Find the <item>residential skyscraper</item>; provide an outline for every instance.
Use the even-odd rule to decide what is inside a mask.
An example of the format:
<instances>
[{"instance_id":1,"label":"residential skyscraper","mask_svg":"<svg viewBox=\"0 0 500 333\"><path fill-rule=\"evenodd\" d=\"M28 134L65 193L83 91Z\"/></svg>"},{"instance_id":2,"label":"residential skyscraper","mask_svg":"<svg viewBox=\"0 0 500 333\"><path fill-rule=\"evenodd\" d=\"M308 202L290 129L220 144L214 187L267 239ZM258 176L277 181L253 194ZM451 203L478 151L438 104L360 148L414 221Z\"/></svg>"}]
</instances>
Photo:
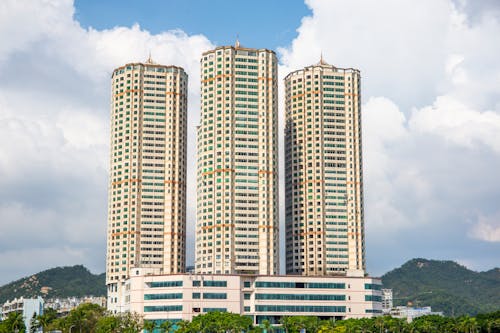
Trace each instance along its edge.
<instances>
[{"instance_id":1,"label":"residential skyscraper","mask_svg":"<svg viewBox=\"0 0 500 333\"><path fill-rule=\"evenodd\" d=\"M121 311L123 301L121 296L124 281L128 279L131 268L138 267L154 268L162 274L180 273L185 272L186 188L187 90L187 75L181 67L158 65L150 59L145 63L131 63L115 69L112 76L111 131L111 150L108 207L107 261L106 276L108 291L108 308L113 311Z\"/></svg>"},{"instance_id":2,"label":"residential skyscraper","mask_svg":"<svg viewBox=\"0 0 500 333\"><path fill-rule=\"evenodd\" d=\"M197 273L232 274L277 274L279 269L278 230L278 169L277 60L274 52L266 49L254 49L242 47L237 42L235 46L223 46L203 53L201 61L201 114L200 125L197 130L197 200L196 255L195 269Z\"/></svg>"},{"instance_id":3,"label":"residential skyscraper","mask_svg":"<svg viewBox=\"0 0 500 333\"><path fill-rule=\"evenodd\" d=\"M285 127L286 259L286 274L313 275L364 274L365 268L364 222L363 213L363 186L361 132L360 70L337 68L326 63L321 59L320 63L289 73L285 79L286 108Z\"/></svg>"}]
</instances>

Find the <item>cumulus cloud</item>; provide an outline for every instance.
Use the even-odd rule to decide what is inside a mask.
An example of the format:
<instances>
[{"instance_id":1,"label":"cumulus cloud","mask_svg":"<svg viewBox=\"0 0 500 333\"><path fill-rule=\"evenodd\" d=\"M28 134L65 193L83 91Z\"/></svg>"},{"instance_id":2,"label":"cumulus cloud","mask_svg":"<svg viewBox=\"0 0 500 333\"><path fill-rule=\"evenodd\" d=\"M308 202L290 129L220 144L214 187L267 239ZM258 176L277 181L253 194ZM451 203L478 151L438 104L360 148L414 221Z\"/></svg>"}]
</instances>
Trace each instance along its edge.
<instances>
[{"instance_id":1,"label":"cumulus cloud","mask_svg":"<svg viewBox=\"0 0 500 333\"><path fill-rule=\"evenodd\" d=\"M500 176L496 170L500 164L500 65L498 61L500 46L496 41L500 32L499 7L491 2L480 7L475 1L390 1L306 0L313 14L303 19L294 43L279 50L285 70L293 70L317 62L321 51L325 60L337 66L360 68L362 76L364 166L368 269L371 274L380 274L410 258L418 256L451 259L472 263L475 269L489 268L499 264L497 254L500 250L500 243L497 237L498 220L483 216L497 216L500 197Z\"/></svg>"},{"instance_id":2,"label":"cumulus cloud","mask_svg":"<svg viewBox=\"0 0 500 333\"><path fill-rule=\"evenodd\" d=\"M485 145L500 154L500 114L492 111L486 111L482 112L474 110L460 102L449 96L438 96L433 105L424 107L413 114L410 125L413 130L420 133L439 136L452 144L461 145L472 149L477 147L477 145Z\"/></svg>"},{"instance_id":3,"label":"cumulus cloud","mask_svg":"<svg viewBox=\"0 0 500 333\"><path fill-rule=\"evenodd\" d=\"M179 30L172 30L153 35L138 25L103 30L83 29L74 18L74 3L69 0L22 1L8 0L0 3L0 78L0 141L0 256L2 263L0 283L53 266L82 263L98 272L104 271L109 148L110 76L113 69L126 63L146 60L150 51L156 63L182 65L189 75L189 165L195 165L195 144L194 135L199 113L199 57L202 52L213 47L210 41L202 35L189 35ZM190 206L188 210L190 231L194 229L195 206ZM188 187L191 196L195 196L193 176Z\"/></svg>"},{"instance_id":4,"label":"cumulus cloud","mask_svg":"<svg viewBox=\"0 0 500 333\"><path fill-rule=\"evenodd\" d=\"M474 238L485 241L490 242L500 242L500 213L493 216L480 216L477 223L475 223L469 231L469 234Z\"/></svg>"},{"instance_id":5,"label":"cumulus cloud","mask_svg":"<svg viewBox=\"0 0 500 333\"><path fill-rule=\"evenodd\" d=\"M328 62L340 67L356 67L362 71L363 123L368 268L371 274L380 274L410 258L423 256L476 263L475 269L489 268L499 264L498 211L500 175L497 170L500 160L500 73L498 36L500 32L499 7L492 2L482 5L472 0L392 1L306 0L312 14L298 22L297 39L279 49L281 75L318 61L321 53ZM199 120L199 57L202 52L215 46L205 37L173 30L152 34L137 25L101 30L82 28L74 18L74 3L70 0L8 0L0 2L0 149L0 261L5 263L0 270L0 283L56 265L81 263L100 273L104 270L108 162L110 76L113 69L126 63L145 60L150 52L156 62L183 66L189 74L188 159L188 197L195 197L195 128ZM195 203L188 205L188 239L193 244ZM281 201L283 197L283 181L281 177ZM284 116L281 102L280 120Z\"/></svg>"}]
</instances>

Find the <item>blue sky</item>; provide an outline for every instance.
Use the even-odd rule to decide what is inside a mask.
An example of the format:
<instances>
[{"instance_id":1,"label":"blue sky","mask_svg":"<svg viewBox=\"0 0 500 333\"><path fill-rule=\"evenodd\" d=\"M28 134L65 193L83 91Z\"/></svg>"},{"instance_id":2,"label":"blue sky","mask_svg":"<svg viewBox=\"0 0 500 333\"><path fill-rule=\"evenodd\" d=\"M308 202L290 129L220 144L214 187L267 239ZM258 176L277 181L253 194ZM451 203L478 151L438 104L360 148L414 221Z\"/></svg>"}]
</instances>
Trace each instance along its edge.
<instances>
[{"instance_id":1,"label":"blue sky","mask_svg":"<svg viewBox=\"0 0 500 333\"><path fill-rule=\"evenodd\" d=\"M126 63L146 60L150 50L156 62L182 66L189 75L188 130L188 198L195 198L196 126L199 122L199 61L201 53L218 45L233 44L237 33L243 46L273 48L280 59L279 74L282 79L289 72L317 62L321 51L326 61L339 67L352 67L361 69L364 182L367 267L370 274L380 275L415 257L454 260L475 270L486 270L500 266L500 127L500 5L499 1L451 0L357 0L255 1L143 1L3 0L0 6L0 219L0 284L55 266L84 264L94 272L103 272L105 267L109 141L110 76L113 69ZM192 264L194 257L195 200L189 200L187 210L188 228L188 262ZM279 133L283 133L283 93L279 97ZM280 135L280 168L283 175L283 139ZM284 207L283 180L281 176L280 207ZM284 219L281 211L281 246L284 238Z\"/></svg>"},{"instance_id":2,"label":"blue sky","mask_svg":"<svg viewBox=\"0 0 500 333\"><path fill-rule=\"evenodd\" d=\"M311 13L303 1L270 0L236 1L214 0L209 1L197 0L193 1L177 0L154 0L138 1L130 0L118 1L78 0L74 3L76 8L75 17L84 27L92 27L100 30L112 28L116 26L130 26L135 23L154 34L167 30L180 29L189 34L202 34L218 45L233 45L237 34L244 45L251 47L259 47L272 49L289 44L297 36L296 28L300 23L301 18Z\"/></svg>"}]
</instances>

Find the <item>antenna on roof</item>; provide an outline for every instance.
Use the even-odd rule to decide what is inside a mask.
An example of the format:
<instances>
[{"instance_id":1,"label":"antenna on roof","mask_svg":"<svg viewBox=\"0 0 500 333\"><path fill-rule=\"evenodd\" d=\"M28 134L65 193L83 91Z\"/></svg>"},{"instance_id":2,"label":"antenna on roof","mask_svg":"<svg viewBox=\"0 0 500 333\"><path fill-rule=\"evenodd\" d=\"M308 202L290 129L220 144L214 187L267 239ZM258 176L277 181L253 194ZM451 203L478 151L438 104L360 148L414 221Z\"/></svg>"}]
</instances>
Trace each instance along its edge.
<instances>
[{"instance_id":1,"label":"antenna on roof","mask_svg":"<svg viewBox=\"0 0 500 333\"><path fill-rule=\"evenodd\" d=\"M149 50L149 56L146 62L146 63L150 64L154 64L153 59L152 61L151 50Z\"/></svg>"},{"instance_id":2,"label":"antenna on roof","mask_svg":"<svg viewBox=\"0 0 500 333\"><path fill-rule=\"evenodd\" d=\"M239 35L238 33L236 36L236 38L235 47L238 48L240 48Z\"/></svg>"},{"instance_id":3,"label":"antenna on roof","mask_svg":"<svg viewBox=\"0 0 500 333\"><path fill-rule=\"evenodd\" d=\"M323 57L323 53L321 50L320 56L320 60L318 64L321 65L327 65L329 64L325 62Z\"/></svg>"}]
</instances>

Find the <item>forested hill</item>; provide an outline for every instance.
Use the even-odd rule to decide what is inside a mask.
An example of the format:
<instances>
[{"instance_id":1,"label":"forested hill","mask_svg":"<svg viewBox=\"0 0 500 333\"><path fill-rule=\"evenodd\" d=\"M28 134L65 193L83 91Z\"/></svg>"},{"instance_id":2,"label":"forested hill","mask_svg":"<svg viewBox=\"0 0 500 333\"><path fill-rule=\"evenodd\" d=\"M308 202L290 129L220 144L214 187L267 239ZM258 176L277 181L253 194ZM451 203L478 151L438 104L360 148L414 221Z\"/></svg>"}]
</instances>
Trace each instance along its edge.
<instances>
[{"instance_id":1,"label":"forested hill","mask_svg":"<svg viewBox=\"0 0 500 333\"><path fill-rule=\"evenodd\" d=\"M25 297L42 296L43 298L64 297L79 297L88 295L99 296L106 296L105 278L105 274L94 275L88 269L81 265L68 267L59 267L50 269L21 279L0 287L0 304L17 297Z\"/></svg>"},{"instance_id":2,"label":"forested hill","mask_svg":"<svg viewBox=\"0 0 500 333\"><path fill-rule=\"evenodd\" d=\"M496 268L485 272L478 272L472 271L452 261L442 261L422 259L412 259L400 267L389 272L382 276L384 287L393 289L394 305L432 306L433 311L442 311L447 315L458 315L467 314L472 315L500 310L500 269ZM105 296L106 292L105 281L105 274L94 275L82 265L68 267L59 267L47 270L13 282L0 287L0 305L7 300L22 296L26 297L41 296L45 298L60 297L77 297L89 295L100 296Z\"/></svg>"},{"instance_id":3,"label":"forested hill","mask_svg":"<svg viewBox=\"0 0 500 333\"><path fill-rule=\"evenodd\" d=\"M478 272L472 271L452 261L444 261L421 259L412 259L400 267L382 275L383 287L393 289L394 305L405 305L410 304L414 306L431 306L434 311L442 311L447 315L458 315L465 314L474 315L481 312L492 312L500 309L500 267L484 272Z\"/></svg>"}]
</instances>

